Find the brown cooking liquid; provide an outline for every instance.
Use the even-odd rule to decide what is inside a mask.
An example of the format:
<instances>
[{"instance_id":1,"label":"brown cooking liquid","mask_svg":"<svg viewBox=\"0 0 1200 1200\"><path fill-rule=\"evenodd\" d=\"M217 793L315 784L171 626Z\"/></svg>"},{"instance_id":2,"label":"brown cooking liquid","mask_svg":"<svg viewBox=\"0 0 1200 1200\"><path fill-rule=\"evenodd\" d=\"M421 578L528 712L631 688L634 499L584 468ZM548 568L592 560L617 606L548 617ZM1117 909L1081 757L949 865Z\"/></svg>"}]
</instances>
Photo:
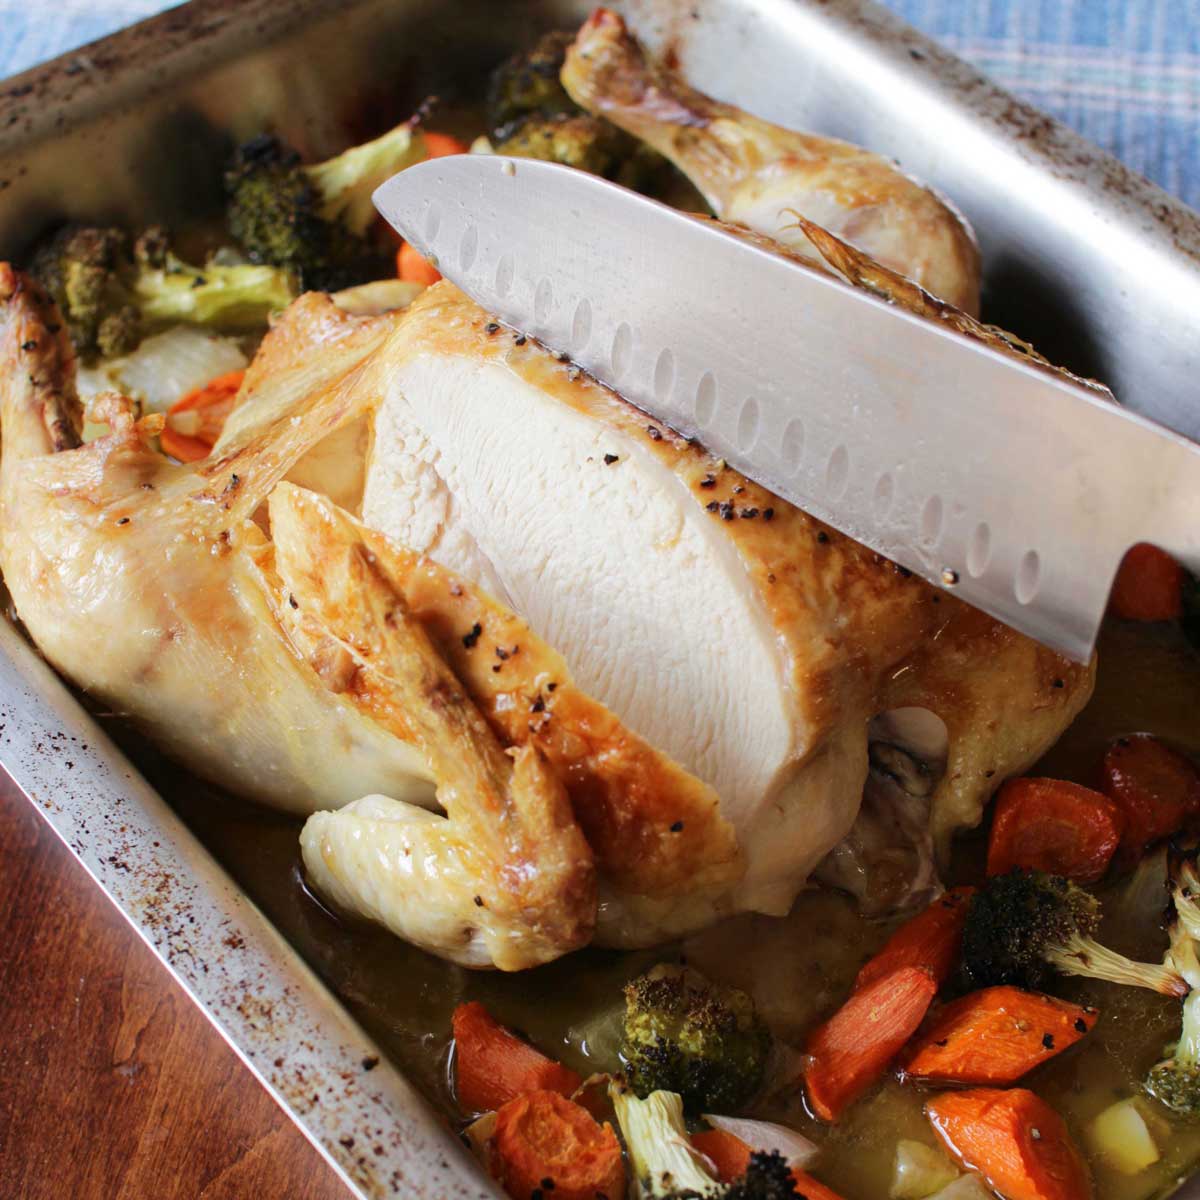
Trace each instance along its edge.
<instances>
[{"instance_id":1,"label":"brown cooking liquid","mask_svg":"<svg viewBox=\"0 0 1200 1200\"><path fill-rule=\"evenodd\" d=\"M586 1073L610 1067L622 982L657 960L682 954L711 975L751 989L776 1033L799 1045L807 1027L841 1003L859 966L886 939L890 925L862 921L846 898L832 893L808 892L787 919L739 918L677 947L646 953L584 951L549 966L514 976L468 972L429 956L378 930L341 921L323 908L304 888L299 870L296 821L223 799L199 788L180 798L178 772L148 762L149 774L177 801L183 816L436 1108L455 1116L447 1080L450 1012L459 1001L479 998L502 1020L526 1032L539 1046ZM1035 772L1093 784L1106 741L1131 730L1153 732L1192 752L1200 751L1200 659L1174 627L1112 624L1101 638L1099 683L1093 701ZM1178 1032L1179 1004L1138 989L1063 981L1058 993L1099 1006L1102 1015L1090 1037L1022 1080L1062 1112L1086 1151L1084 1128L1092 1117L1117 1099L1140 1093L1139 1080ZM833 1129L811 1120L796 1089L762 1112L799 1128L825 1146L815 1171L849 1200L874 1200L886 1196L897 1138L935 1142L921 1111L925 1091L890 1080L862 1101ZM1092 1160L1097 1200L1138 1200L1165 1195L1200 1159L1200 1120L1189 1125L1152 1106L1162 1121L1161 1162L1135 1177L1125 1177ZM1131 920L1125 881L1106 889L1106 942L1139 958L1158 958L1166 941L1152 919ZM970 834L957 847L953 875L978 879L982 838Z\"/></svg>"}]
</instances>

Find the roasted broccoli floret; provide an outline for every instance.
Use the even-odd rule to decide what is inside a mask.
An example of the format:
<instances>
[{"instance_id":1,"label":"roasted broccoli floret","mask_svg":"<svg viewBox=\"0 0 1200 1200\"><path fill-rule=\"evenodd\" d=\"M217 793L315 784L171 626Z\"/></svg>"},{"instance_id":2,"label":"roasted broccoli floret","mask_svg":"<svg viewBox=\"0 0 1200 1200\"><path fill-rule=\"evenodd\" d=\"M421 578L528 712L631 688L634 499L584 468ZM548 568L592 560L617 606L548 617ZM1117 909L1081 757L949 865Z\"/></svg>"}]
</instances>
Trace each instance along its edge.
<instances>
[{"instance_id":1,"label":"roasted broccoli floret","mask_svg":"<svg viewBox=\"0 0 1200 1200\"><path fill-rule=\"evenodd\" d=\"M610 1086L610 1094L642 1200L684 1200L710 1196L720 1200L797 1200L795 1182L786 1160L779 1153L753 1153L745 1174L729 1184L722 1184L709 1174L702 1159L691 1146L684 1119L682 1098L676 1093L657 1090L641 1100L619 1079Z\"/></svg>"},{"instance_id":2,"label":"roasted broccoli floret","mask_svg":"<svg viewBox=\"0 0 1200 1200\"><path fill-rule=\"evenodd\" d=\"M750 996L736 989L717 986L693 969L663 964L630 982L625 988L626 1008L622 1058L631 1087L641 1097L659 1090L680 1093L688 1111L729 1111L738 1108L760 1088L772 1039L756 1013Z\"/></svg>"},{"instance_id":3,"label":"roasted broccoli floret","mask_svg":"<svg viewBox=\"0 0 1200 1200\"><path fill-rule=\"evenodd\" d=\"M1169 1049L1167 1057L1150 1070L1145 1083L1146 1091L1175 1112L1191 1117L1200 1116L1200 958L1196 941L1200 934L1200 874L1197 870L1197 849L1185 851L1173 846L1167 860L1172 896L1171 924L1169 930L1171 942L1167 960L1183 977L1191 988L1182 1005L1182 1028L1178 1043Z\"/></svg>"},{"instance_id":4,"label":"roasted broccoli floret","mask_svg":"<svg viewBox=\"0 0 1200 1200\"><path fill-rule=\"evenodd\" d=\"M569 33L548 33L531 49L508 60L492 75L488 105L489 132L496 153L559 162L616 180L626 186L654 194L677 174L665 158L607 120L587 113L571 99L559 80L565 54L574 37Z\"/></svg>"},{"instance_id":5,"label":"roasted broccoli floret","mask_svg":"<svg viewBox=\"0 0 1200 1200\"><path fill-rule=\"evenodd\" d=\"M806 1200L798 1191L792 1172L783 1156L777 1152L756 1152L752 1154L745 1174L729 1184L723 1192L722 1200Z\"/></svg>"},{"instance_id":6,"label":"roasted broccoli floret","mask_svg":"<svg viewBox=\"0 0 1200 1200\"><path fill-rule=\"evenodd\" d=\"M542 36L530 50L517 53L494 71L490 80L487 99L487 116L490 130L495 133L533 114L547 118L557 114L578 115L583 111L569 96L559 80L567 49L575 38L570 32L552 32Z\"/></svg>"},{"instance_id":7,"label":"roasted broccoli floret","mask_svg":"<svg viewBox=\"0 0 1200 1200\"><path fill-rule=\"evenodd\" d=\"M36 250L29 264L34 275L42 281L60 309L78 356L85 361L118 357L132 351L153 327L173 323L193 323L237 330L263 325L272 311L286 306L295 294L288 275L277 269L247 264L192 266L171 253L165 232L157 227L146 230L133 245L128 234L116 228L67 227L52 236Z\"/></svg>"},{"instance_id":8,"label":"roasted broccoli floret","mask_svg":"<svg viewBox=\"0 0 1200 1200\"><path fill-rule=\"evenodd\" d=\"M247 330L265 325L271 313L287 306L296 295L290 276L280 268L253 264L223 265L211 260L202 268L188 264L172 253L162 230L152 230L141 236L135 248L136 269L131 278L131 289L137 307L145 322L158 325L184 323L218 326L230 330Z\"/></svg>"},{"instance_id":9,"label":"roasted broccoli floret","mask_svg":"<svg viewBox=\"0 0 1200 1200\"><path fill-rule=\"evenodd\" d=\"M558 114L551 116L532 115L505 129L494 147L496 153L562 163L599 175L607 175L614 172L629 150L625 135L609 122L585 114L575 115Z\"/></svg>"},{"instance_id":10,"label":"roasted broccoli floret","mask_svg":"<svg viewBox=\"0 0 1200 1200\"><path fill-rule=\"evenodd\" d=\"M41 244L35 251L30 262L31 271L47 289L60 310L77 354L86 361L98 356L115 357L133 350L142 337L141 316L129 293L127 283L132 266L130 239L124 231L114 228L66 226Z\"/></svg>"},{"instance_id":11,"label":"roasted broccoli floret","mask_svg":"<svg viewBox=\"0 0 1200 1200\"><path fill-rule=\"evenodd\" d=\"M1189 987L1170 961L1155 964L1136 962L1102 946L1093 937L1099 925L1100 907L1096 898L1064 878L1018 868L992 879L972 899L964 927L963 958L966 971L975 987L1013 985L1036 990L1056 971L1154 990L1166 995L1183 996Z\"/></svg>"},{"instance_id":12,"label":"roasted broccoli floret","mask_svg":"<svg viewBox=\"0 0 1200 1200\"><path fill-rule=\"evenodd\" d=\"M365 237L375 217L371 194L389 177L426 157L424 138L411 120L374 140L352 148L327 161L305 166L296 152L273 136L263 134L239 147L225 175L229 231L253 262L282 268L296 275L304 288L334 291L380 277L386 271L386 257Z\"/></svg>"}]
</instances>

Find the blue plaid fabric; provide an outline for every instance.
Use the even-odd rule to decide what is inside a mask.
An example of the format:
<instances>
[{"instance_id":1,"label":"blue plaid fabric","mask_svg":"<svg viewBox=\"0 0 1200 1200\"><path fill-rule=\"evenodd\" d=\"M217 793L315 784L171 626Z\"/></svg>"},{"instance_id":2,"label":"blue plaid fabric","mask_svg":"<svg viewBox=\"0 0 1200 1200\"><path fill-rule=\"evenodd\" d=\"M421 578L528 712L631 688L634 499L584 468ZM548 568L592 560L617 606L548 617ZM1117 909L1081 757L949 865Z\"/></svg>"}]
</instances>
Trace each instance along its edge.
<instances>
[{"instance_id":1,"label":"blue plaid fabric","mask_svg":"<svg viewBox=\"0 0 1200 1200\"><path fill-rule=\"evenodd\" d=\"M898 14L980 68L1006 88L1044 109L1194 206L1200 207L1200 0L884 0ZM160 0L0 0L0 76L10 74L171 5Z\"/></svg>"}]
</instances>

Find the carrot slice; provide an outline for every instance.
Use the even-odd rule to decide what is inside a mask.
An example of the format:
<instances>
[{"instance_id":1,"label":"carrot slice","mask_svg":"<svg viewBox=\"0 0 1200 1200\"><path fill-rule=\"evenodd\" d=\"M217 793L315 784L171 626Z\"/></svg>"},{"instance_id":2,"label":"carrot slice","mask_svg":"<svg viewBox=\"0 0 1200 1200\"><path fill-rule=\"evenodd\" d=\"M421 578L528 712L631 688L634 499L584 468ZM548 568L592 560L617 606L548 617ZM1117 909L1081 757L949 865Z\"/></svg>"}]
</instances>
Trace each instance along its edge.
<instances>
[{"instance_id":1,"label":"carrot slice","mask_svg":"<svg viewBox=\"0 0 1200 1200\"><path fill-rule=\"evenodd\" d=\"M795 1169L791 1172L796 1191L796 1200L843 1200L840 1196L828 1187L802 1170Z\"/></svg>"},{"instance_id":2,"label":"carrot slice","mask_svg":"<svg viewBox=\"0 0 1200 1200\"><path fill-rule=\"evenodd\" d=\"M1200 770L1186 757L1149 734L1134 734L1114 741L1105 754L1102 771L1102 790L1124 814L1125 826L1121 841L1122 857L1136 857L1150 844L1177 832L1200 814Z\"/></svg>"},{"instance_id":3,"label":"carrot slice","mask_svg":"<svg viewBox=\"0 0 1200 1200\"><path fill-rule=\"evenodd\" d=\"M204 385L189 392L168 410L166 421L160 440L164 452L184 462L198 461L208 456L220 435L226 420L233 407L245 375L245 370L235 370L216 377Z\"/></svg>"},{"instance_id":4,"label":"carrot slice","mask_svg":"<svg viewBox=\"0 0 1200 1200\"><path fill-rule=\"evenodd\" d=\"M581 1085L581 1078L578 1074L544 1055L494 1020L481 1003L473 1002L457 1006L452 1018L455 1051L456 1089L459 1104L466 1112L480 1112L498 1109L507 1102L530 1092L546 1090L569 1096Z\"/></svg>"},{"instance_id":5,"label":"carrot slice","mask_svg":"<svg viewBox=\"0 0 1200 1200\"><path fill-rule=\"evenodd\" d=\"M1017 867L1066 877L1083 884L1094 883L1103 876L1119 844L1125 821L1121 810L1104 795L1076 784L1055 779L1023 778L1006 781L996 801L988 851L987 875L1002 875Z\"/></svg>"},{"instance_id":6,"label":"carrot slice","mask_svg":"<svg viewBox=\"0 0 1200 1200\"><path fill-rule=\"evenodd\" d=\"M1110 610L1118 617L1129 620L1148 622L1176 620L1183 614L1183 570L1173 557L1157 547L1146 543L1138 543L1127 552L1117 573L1110 596Z\"/></svg>"},{"instance_id":7,"label":"carrot slice","mask_svg":"<svg viewBox=\"0 0 1200 1200\"><path fill-rule=\"evenodd\" d=\"M731 1132L720 1129L708 1129L693 1134L691 1140L693 1147L710 1160L720 1181L726 1183L731 1182L744 1174L749 1165L752 1153L751 1147Z\"/></svg>"},{"instance_id":8,"label":"carrot slice","mask_svg":"<svg viewBox=\"0 0 1200 1200\"><path fill-rule=\"evenodd\" d=\"M843 1111L880 1077L923 1020L938 986L932 975L923 968L908 966L899 968L856 991L842 1007L810 1036L806 1049L810 1059L804 1075L810 1102L816 1115L826 1121L835 1121Z\"/></svg>"},{"instance_id":9,"label":"carrot slice","mask_svg":"<svg viewBox=\"0 0 1200 1200\"><path fill-rule=\"evenodd\" d=\"M970 993L942 1009L906 1052L904 1074L927 1081L975 1084L1009 1084L1083 1038L1095 1024L1097 1011L1054 998L1005 985Z\"/></svg>"},{"instance_id":10,"label":"carrot slice","mask_svg":"<svg viewBox=\"0 0 1200 1200\"><path fill-rule=\"evenodd\" d=\"M979 1171L991 1187L1009 1200L1089 1200L1092 1193L1087 1169L1060 1116L1042 1100L1026 1089L980 1089L940 1094L926 1104L926 1115L950 1151L966 1168Z\"/></svg>"},{"instance_id":11,"label":"carrot slice","mask_svg":"<svg viewBox=\"0 0 1200 1200\"><path fill-rule=\"evenodd\" d=\"M961 950L962 934L970 899L977 889L971 887L960 887L948 891L926 909L898 928L882 949L862 967L856 979L855 990L859 990L899 967L912 966L925 969L940 986L945 983L957 964Z\"/></svg>"},{"instance_id":12,"label":"carrot slice","mask_svg":"<svg viewBox=\"0 0 1200 1200\"><path fill-rule=\"evenodd\" d=\"M430 263L410 244L405 241L397 253L397 274L401 280L429 286L439 281L442 277L439 271Z\"/></svg>"},{"instance_id":13,"label":"carrot slice","mask_svg":"<svg viewBox=\"0 0 1200 1200\"><path fill-rule=\"evenodd\" d=\"M694 1148L706 1156L716 1169L717 1176L722 1183L730 1183L744 1175L749 1166L752 1153L752 1148L735 1135L725 1130L713 1129L699 1132L693 1135L691 1140ZM792 1177L797 1193L796 1200L842 1200L839 1196L823 1184L802 1170L793 1169Z\"/></svg>"},{"instance_id":14,"label":"carrot slice","mask_svg":"<svg viewBox=\"0 0 1200 1200\"><path fill-rule=\"evenodd\" d=\"M600 1125L587 1110L554 1091L542 1090L520 1096L504 1104L496 1114L496 1126L490 1142L489 1159L493 1174L514 1200L528 1200L531 1196L552 1194L554 1200L622 1200L625 1192L625 1175L621 1147L610 1124Z\"/></svg>"},{"instance_id":15,"label":"carrot slice","mask_svg":"<svg viewBox=\"0 0 1200 1200\"><path fill-rule=\"evenodd\" d=\"M465 143L449 134L431 131L423 131L423 135L427 153L429 158L434 158L465 153L469 150Z\"/></svg>"}]
</instances>

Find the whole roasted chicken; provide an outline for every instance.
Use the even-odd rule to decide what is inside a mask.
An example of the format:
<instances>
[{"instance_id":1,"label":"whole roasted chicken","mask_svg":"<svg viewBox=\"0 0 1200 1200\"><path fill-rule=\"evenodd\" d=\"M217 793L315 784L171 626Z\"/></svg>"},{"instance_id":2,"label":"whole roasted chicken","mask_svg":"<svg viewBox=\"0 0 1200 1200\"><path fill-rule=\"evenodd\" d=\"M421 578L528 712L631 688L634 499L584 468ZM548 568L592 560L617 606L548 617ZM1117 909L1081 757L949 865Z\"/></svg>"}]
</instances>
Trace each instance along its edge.
<instances>
[{"instance_id":1,"label":"whole roasted chicken","mask_svg":"<svg viewBox=\"0 0 1200 1200\"><path fill-rule=\"evenodd\" d=\"M333 902L463 965L517 970L588 944L650 946L745 910L781 915L813 875L851 889L872 909L893 908L937 887L935 859L954 830L977 821L992 790L1036 761L1087 701L1094 675L960 603L775 497L533 342L505 330L448 283L436 284L405 312L353 317L316 293L297 299L267 334L213 455L191 466L172 462L156 446L162 418L136 419L131 401L111 393L95 403L108 435L82 446L71 349L48 297L18 271L0 266L0 567L18 614L45 656L76 685L134 723L194 771L237 793L307 816L300 843L309 880ZM866 152L781 130L701 96L647 63L618 20L601 11L569 51L563 78L574 97L673 156L723 214L788 239L788 253L970 336L1027 356L1030 349L920 288L908 275L972 308L979 268L966 227L936 198ZM813 223L812 210L826 215L846 240ZM872 246L897 269L878 263L849 242Z\"/></svg>"}]
</instances>

